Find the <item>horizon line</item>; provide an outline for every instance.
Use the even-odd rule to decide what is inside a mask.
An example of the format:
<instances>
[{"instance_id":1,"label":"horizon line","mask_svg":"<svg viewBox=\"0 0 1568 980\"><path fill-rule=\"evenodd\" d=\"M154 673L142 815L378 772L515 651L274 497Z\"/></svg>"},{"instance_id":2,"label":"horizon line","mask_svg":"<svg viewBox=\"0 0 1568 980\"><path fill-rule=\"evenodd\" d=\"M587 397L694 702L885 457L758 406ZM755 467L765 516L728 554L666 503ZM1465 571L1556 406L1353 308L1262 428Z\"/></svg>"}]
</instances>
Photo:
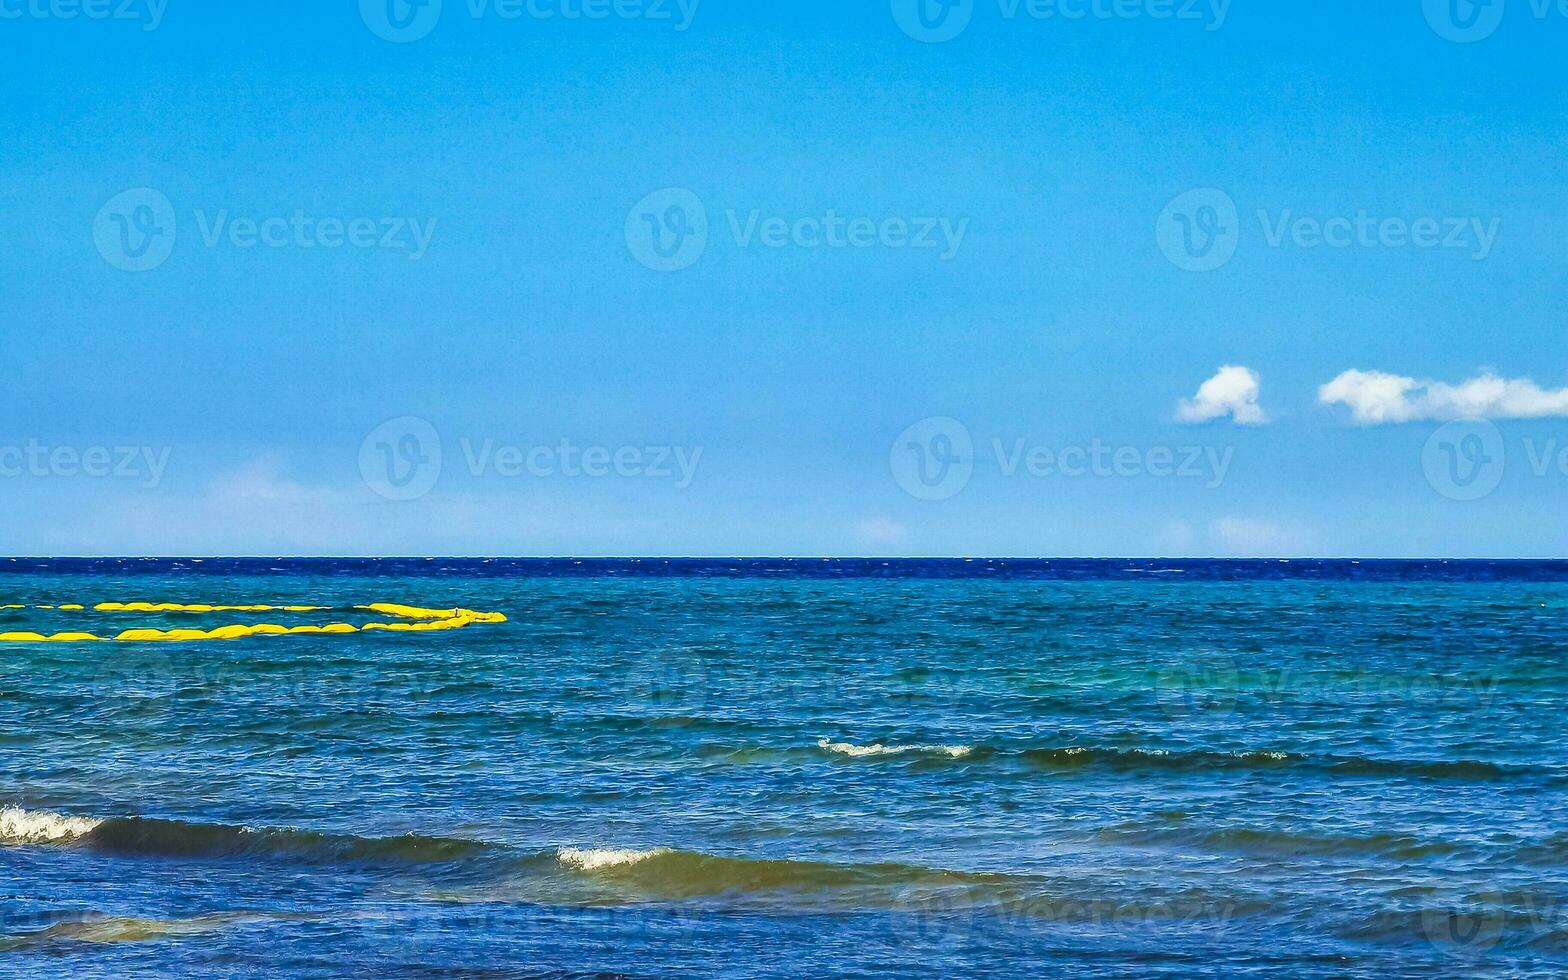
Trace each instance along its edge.
<instances>
[{"instance_id":1,"label":"horizon line","mask_svg":"<svg viewBox=\"0 0 1568 980\"><path fill-rule=\"evenodd\" d=\"M409 561L459 560L464 561L723 561L933 562L944 561L1041 562L1064 561L1269 562L1522 562L1539 563L1568 561L1568 557L1468 556L1317 556L1283 555L1235 556L1090 555L1016 556L958 555L897 556L873 555L509 555L461 554L418 555L414 554L361 555L305 554L282 555L248 554L159 555L0 555L0 561Z\"/></svg>"}]
</instances>

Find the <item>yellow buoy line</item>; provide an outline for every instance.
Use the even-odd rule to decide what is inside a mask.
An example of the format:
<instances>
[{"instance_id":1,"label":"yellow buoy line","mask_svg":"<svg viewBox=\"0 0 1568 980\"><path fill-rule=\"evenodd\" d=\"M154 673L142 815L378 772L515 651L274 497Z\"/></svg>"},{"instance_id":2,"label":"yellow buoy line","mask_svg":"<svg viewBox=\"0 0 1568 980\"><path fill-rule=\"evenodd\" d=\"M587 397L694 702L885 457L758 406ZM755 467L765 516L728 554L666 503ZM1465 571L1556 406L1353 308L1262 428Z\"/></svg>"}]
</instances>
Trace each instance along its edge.
<instances>
[{"instance_id":1,"label":"yellow buoy line","mask_svg":"<svg viewBox=\"0 0 1568 980\"><path fill-rule=\"evenodd\" d=\"M390 603L355 605L352 609L391 617L397 621L356 624L339 622L322 625L287 626L272 624L220 626L211 630L132 628L109 637L89 632L62 632L49 635L33 632L0 632L0 642L137 642L231 640L260 635L323 634L343 634L378 631L401 632L430 632L459 629L478 624L502 623L508 621L504 614L463 609L430 609ZM104 602L91 606L91 611L121 613L327 612L336 608L327 606L219 605L135 602L129 603ZM88 612L89 607L80 604L30 606L0 605L0 612L30 609Z\"/></svg>"}]
</instances>

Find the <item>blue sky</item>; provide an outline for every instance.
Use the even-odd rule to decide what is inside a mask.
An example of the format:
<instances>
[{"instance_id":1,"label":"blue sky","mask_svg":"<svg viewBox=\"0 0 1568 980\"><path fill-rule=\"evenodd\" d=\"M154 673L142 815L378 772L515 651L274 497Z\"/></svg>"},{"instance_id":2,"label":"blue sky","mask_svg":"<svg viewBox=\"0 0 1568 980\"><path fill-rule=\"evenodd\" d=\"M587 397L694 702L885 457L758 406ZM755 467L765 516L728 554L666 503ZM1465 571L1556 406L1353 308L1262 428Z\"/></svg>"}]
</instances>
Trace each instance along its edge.
<instances>
[{"instance_id":1,"label":"blue sky","mask_svg":"<svg viewBox=\"0 0 1568 980\"><path fill-rule=\"evenodd\" d=\"M1472 9L1465 0L1264 4L1173 0L971 0L949 11L883 2L453 0L413 9L401 1L0 0L0 208L10 234L0 237L0 552L12 554L1148 555L1561 556L1568 552L1567 381L1564 49L1568 15L1525 0ZM1333 405L1319 391L1349 371L1384 373L1350 378ZM1225 366L1246 383L1197 392Z\"/></svg>"}]
</instances>

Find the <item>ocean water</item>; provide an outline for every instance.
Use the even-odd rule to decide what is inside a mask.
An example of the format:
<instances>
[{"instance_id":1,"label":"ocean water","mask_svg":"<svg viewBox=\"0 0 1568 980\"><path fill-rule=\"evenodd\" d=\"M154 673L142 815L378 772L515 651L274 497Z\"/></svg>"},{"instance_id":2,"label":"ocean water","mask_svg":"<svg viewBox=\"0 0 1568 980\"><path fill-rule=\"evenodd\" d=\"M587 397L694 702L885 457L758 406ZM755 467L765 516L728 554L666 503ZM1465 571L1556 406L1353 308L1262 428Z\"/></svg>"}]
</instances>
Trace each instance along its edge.
<instances>
[{"instance_id":1,"label":"ocean water","mask_svg":"<svg viewBox=\"0 0 1568 980\"><path fill-rule=\"evenodd\" d=\"M0 561L0 606L124 601L457 607L504 612L510 621L449 632L260 637L228 642L0 644L0 975L38 977L810 976L1245 977L1559 976L1568 974L1568 563L637 561ZM255 619L242 614L130 614L31 609L0 611L0 631L225 625ZM266 614L274 622L322 622L320 614Z\"/></svg>"}]
</instances>

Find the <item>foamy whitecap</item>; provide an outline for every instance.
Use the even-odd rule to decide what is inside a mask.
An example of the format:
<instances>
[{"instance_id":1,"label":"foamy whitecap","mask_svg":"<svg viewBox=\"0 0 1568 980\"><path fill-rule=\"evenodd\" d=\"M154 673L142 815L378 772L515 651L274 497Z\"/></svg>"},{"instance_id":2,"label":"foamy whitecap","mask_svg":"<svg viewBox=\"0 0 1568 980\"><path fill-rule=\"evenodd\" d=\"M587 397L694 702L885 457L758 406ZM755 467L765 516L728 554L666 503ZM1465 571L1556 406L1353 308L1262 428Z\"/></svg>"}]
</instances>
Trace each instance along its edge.
<instances>
[{"instance_id":1,"label":"foamy whitecap","mask_svg":"<svg viewBox=\"0 0 1568 980\"><path fill-rule=\"evenodd\" d=\"M87 834L102 824L101 820L68 816L48 811L31 811L13 807L0 808L0 845L21 845L71 842Z\"/></svg>"},{"instance_id":2,"label":"foamy whitecap","mask_svg":"<svg viewBox=\"0 0 1568 980\"><path fill-rule=\"evenodd\" d=\"M658 856L672 852L666 848L647 850L619 849L593 849L561 848L556 856L561 864L572 869L589 871L617 867L633 865Z\"/></svg>"},{"instance_id":3,"label":"foamy whitecap","mask_svg":"<svg viewBox=\"0 0 1568 980\"><path fill-rule=\"evenodd\" d=\"M910 753L939 754L954 758L959 758L969 755L973 750L973 746L903 745L885 745L878 743L864 746L847 743L836 743L827 738L821 738L818 743L818 747L826 751L855 758L906 754Z\"/></svg>"}]
</instances>

